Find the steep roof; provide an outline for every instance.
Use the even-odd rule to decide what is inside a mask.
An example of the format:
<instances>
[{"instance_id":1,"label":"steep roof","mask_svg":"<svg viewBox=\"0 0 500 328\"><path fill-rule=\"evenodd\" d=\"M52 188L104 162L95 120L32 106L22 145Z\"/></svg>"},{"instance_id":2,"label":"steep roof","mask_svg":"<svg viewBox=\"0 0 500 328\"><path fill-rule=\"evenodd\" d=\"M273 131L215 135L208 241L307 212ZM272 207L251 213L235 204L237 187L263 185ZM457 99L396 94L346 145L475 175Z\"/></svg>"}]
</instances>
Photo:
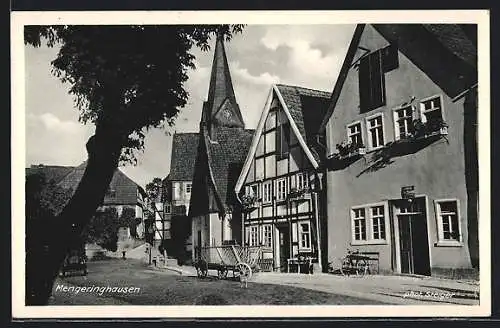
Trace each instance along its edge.
<instances>
[{"instance_id":1,"label":"steep roof","mask_svg":"<svg viewBox=\"0 0 500 328\"><path fill-rule=\"evenodd\" d=\"M48 182L52 180L57 184L67 175L74 169L74 167L68 166L61 166L45 165L42 164L38 165L30 165L32 166L26 169L26 176L33 174L41 173L45 175L46 181Z\"/></svg>"},{"instance_id":2,"label":"steep roof","mask_svg":"<svg viewBox=\"0 0 500 328\"><path fill-rule=\"evenodd\" d=\"M217 35L209 87L208 100L204 103L202 121L212 124L223 125L244 128L244 121L238 104L236 100L224 45L224 40L222 34L218 33ZM230 118L223 118L219 113L222 109L226 109L232 114Z\"/></svg>"},{"instance_id":3,"label":"steep roof","mask_svg":"<svg viewBox=\"0 0 500 328\"><path fill-rule=\"evenodd\" d=\"M374 29L390 42L397 44L400 51L425 73L451 97L455 97L465 90L477 83L477 27L473 25L455 24L373 24ZM357 50L365 24L359 24L356 28L341 69L334 88L328 110L320 126L320 132L324 131L327 123L333 112L342 88Z\"/></svg>"},{"instance_id":4,"label":"steep roof","mask_svg":"<svg viewBox=\"0 0 500 328\"><path fill-rule=\"evenodd\" d=\"M321 160L320 154L324 153L316 141L316 137L318 129L327 109L331 94L328 92L290 85L278 84L272 87L259 121L243 166L235 186L235 192L239 192L243 184L250 167L260 139L270 108L273 98L277 97L290 121L290 125L292 129L297 136L298 141L306 155L314 167L318 167Z\"/></svg>"},{"instance_id":5,"label":"steep roof","mask_svg":"<svg viewBox=\"0 0 500 328\"><path fill-rule=\"evenodd\" d=\"M205 138L207 148L208 162L213 178L217 196L220 201L225 205L235 204L234 188L250 146L254 130L250 130L235 128L224 128L217 129L217 142L215 143Z\"/></svg>"},{"instance_id":6,"label":"steep roof","mask_svg":"<svg viewBox=\"0 0 500 328\"><path fill-rule=\"evenodd\" d=\"M191 181L193 177L198 143L199 139L199 133L177 133L173 135L170 173L168 179L171 181Z\"/></svg>"},{"instance_id":7,"label":"steep roof","mask_svg":"<svg viewBox=\"0 0 500 328\"><path fill-rule=\"evenodd\" d=\"M59 166L33 166L25 171L27 175L39 172L45 174L47 181L54 180L58 186L75 191L84 174L87 163L86 161L76 167L68 166L67 167ZM104 205L135 205L137 202L137 190L143 193L142 188L119 169L117 169L113 176L109 189L114 191L114 198L110 195L106 195L104 199Z\"/></svg>"},{"instance_id":8,"label":"steep roof","mask_svg":"<svg viewBox=\"0 0 500 328\"><path fill-rule=\"evenodd\" d=\"M331 95L331 93L302 87L281 84L277 84L276 86L280 92L295 123L301 135L304 139L312 152L316 160L319 161L318 151L321 152L321 150L316 148L317 144L315 139L318 130L327 110Z\"/></svg>"}]
</instances>

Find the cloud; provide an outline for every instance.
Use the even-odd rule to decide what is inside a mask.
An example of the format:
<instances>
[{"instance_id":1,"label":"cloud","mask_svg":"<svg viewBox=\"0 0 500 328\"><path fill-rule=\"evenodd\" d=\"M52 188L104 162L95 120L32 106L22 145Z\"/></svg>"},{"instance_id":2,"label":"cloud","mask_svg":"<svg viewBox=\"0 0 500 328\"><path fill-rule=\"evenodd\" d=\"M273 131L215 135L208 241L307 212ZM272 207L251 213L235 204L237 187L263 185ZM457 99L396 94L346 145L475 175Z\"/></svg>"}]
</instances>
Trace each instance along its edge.
<instances>
[{"instance_id":1,"label":"cloud","mask_svg":"<svg viewBox=\"0 0 500 328\"><path fill-rule=\"evenodd\" d=\"M60 133L76 134L80 133L82 128L82 124L76 122L70 121L61 121L58 117L51 113L45 113L37 117L48 131L49 129L51 132ZM33 116L30 117L34 118Z\"/></svg>"},{"instance_id":2,"label":"cloud","mask_svg":"<svg viewBox=\"0 0 500 328\"><path fill-rule=\"evenodd\" d=\"M250 74L247 68L240 67L240 61L234 61L230 63L230 67L231 75L244 81L251 84L262 85L270 85L279 82L279 77L271 74L267 72L260 73L258 76Z\"/></svg>"},{"instance_id":3,"label":"cloud","mask_svg":"<svg viewBox=\"0 0 500 328\"><path fill-rule=\"evenodd\" d=\"M348 45L348 41L352 35L353 27L351 26L340 25L335 27L318 25L320 26L271 26L261 38L260 43L266 48L276 53L286 51L287 53L286 60L282 64L287 70L280 72L281 82L294 84L298 81L304 86L326 90L330 89L334 82L337 76ZM338 34L339 38L332 38L332 33Z\"/></svg>"}]
</instances>

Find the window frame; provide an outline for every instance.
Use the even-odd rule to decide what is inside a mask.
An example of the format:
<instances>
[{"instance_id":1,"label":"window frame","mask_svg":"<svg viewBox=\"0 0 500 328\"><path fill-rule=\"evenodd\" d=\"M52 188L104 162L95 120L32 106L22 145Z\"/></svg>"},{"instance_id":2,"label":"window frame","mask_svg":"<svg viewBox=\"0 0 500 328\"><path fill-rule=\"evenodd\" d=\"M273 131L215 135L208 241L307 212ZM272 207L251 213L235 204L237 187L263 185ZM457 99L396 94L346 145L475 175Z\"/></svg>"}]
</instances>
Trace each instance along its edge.
<instances>
[{"instance_id":1,"label":"window frame","mask_svg":"<svg viewBox=\"0 0 500 328\"><path fill-rule=\"evenodd\" d=\"M248 242L249 246L259 246L259 226L257 225L253 225L249 226L249 240ZM255 242L253 242L254 238L252 237L255 237Z\"/></svg>"},{"instance_id":2,"label":"window frame","mask_svg":"<svg viewBox=\"0 0 500 328\"><path fill-rule=\"evenodd\" d=\"M302 250L310 251L312 248L312 243L311 236L312 238L311 229L311 225L310 221L298 221L297 224L298 224L299 236L299 249ZM307 234L307 238L308 246L303 246L303 236ZM302 231L302 225L307 225L307 232Z\"/></svg>"},{"instance_id":3,"label":"window frame","mask_svg":"<svg viewBox=\"0 0 500 328\"><path fill-rule=\"evenodd\" d=\"M192 182L186 182L185 185L185 191L186 195L190 195L192 192Z\"/></svg>"},{"instance_id":4,"label":"window frame","mask_svg":"<svg viewBox=\"0 0 500 328\"><path fill-rule=\"evenodd\" d=\"M418 101L419 111L419 117L422 122L423 122L422 118L425 113L425 106L423 106L425 102L432 100L438 97L440 102L441 108L440 107L441 113L441 118L443 122L446 122L444 107L443 100L443 95L441 94L434 94L434 95L421 99ZM427 122L427 117L426 120Z\"/></svg>"},{"instance_id":5,"label":"window frame","mask_svg":"<svg viewBox=\"0 0 500 328\"><path fill-rule=\"evenodd\" d=\"M406 106L400 106L392 109L393 116L394 130L394 140L401 140L400 129L398 128L400 128L398 120L398 111L410 108L411 110L410 125L407 127L406 132L407 136L409 134L411 126L412 123L413 125L413 121L415 118L415 114L416 109L414 105L408 105Z\"/></svg>"},{"instance_id":6,"label":"window frame","mask_svg":"<svg viewBox=\"0 0 500 328\"><path fill-rule=\"evenodd\" d=\"M437 228L437 241L436 246L455 247L462 247L463 245L462 223L462 219L460 213L460 200L457 198L446 198L444 199L435 199L434 202L435 213ZM456 212L458 232L458 240L454 239L444 239L443 220L441 212L440 204L447 202L455 202L456 208Z\"/></svg>"},{"instance_id":7,"label":"window frame","mask_svg":"<svg viewBox=\"0 0 500 328\"><path fill-rule=\"evenodd\" d=\"M352 127L359 124L360 130L361 144L365 145L364 140L365 138L363 129L363 125L361 120L357 120L346 125L346 131L347 141L350 142L350 137L355 134L350 134L350 127Z\"/></svg>"},{"instance_id":8,"label":"window frame","mask_svg":"<svg viewBox=\"0 0 500 328\"><path fill-rule=\"evenodd\" d=\"M379 112L372 115L365 117L365 121L367 134L367 139L368 149L371 150L375 150L380 149L384 147L386 142L385 140L387 135L386 133L384 117L384 113L383 112ZM382 141L381 145L374 147L372 143L372 141L369 121L377 118L381 117L382 139Z\"/></svg>"},{"instance_id":9,"label":"window frame","mask_svg":"<svg viewBox=\"0 0 500 328\"><path fill-rule=\"evenodd\" d=\"M300 172L295 175L295 187L298 191L299 190L305 189L309 187L308 174L305 172ZM299 180L302 180L302 185L300 188L299 184ZM298 178L301 177L301 179Z\"/></svg>"},{"instance_id":10,"label":"window frame","mask_svg":"<svg viewBox=\"0 0 500 328\"><path fill-rule=\"evenodd\" d=\"M390 237L389 222L389 210L388 201L383 202L371 203L353 206L350 209L351 233L351 246L372 245L388 245ZM384 213L383 219L385 234L385 239L375 239L374 235L372 209L373 207L383 207ZM355 240L354 210L358 209L364 209L365 214L364 221L365 219L366 240Z\"/></svg>"},{"instance_id":11,"label":"window frame","mask_svg":"<svg viewBox=\"0 0 500 328\"><path fill-rule=\"evenodd\" d=\"M265 204L272 203L272 185L273 185L271 180L267 180L269 181L264 181L262 184L262 203ZM269 188L268 198L266 198L266 186L269 186Z\"/></svg>"},{"instance_id":12,"label":"window frame","mask_svg":"<svg viewBox=\"0 0 500 328\"><path fill-rule=\"evenodd\" d=\"M284 177L276 179L276 201L282 201L286 200L286 198L288 190L287 185L287 181L286 177ZM281 191L281 195L280 192L280 183L284 183L283 184L282 186L284 190Z\"/></svg>"},{"instance_id":13,"label":"window frame","mask_svg":"<svg viewBox=\"0 0 500 328\"><path fill-rule=\"evenodd\" d=\"M273 235L272 230L273 232L272 225L270 224L266 224L262 225L262 246L266 247L267 248L272 248L273 244ZM269 228L268 234L266 234L266 228Z\"/></svg>"}]
</instances>

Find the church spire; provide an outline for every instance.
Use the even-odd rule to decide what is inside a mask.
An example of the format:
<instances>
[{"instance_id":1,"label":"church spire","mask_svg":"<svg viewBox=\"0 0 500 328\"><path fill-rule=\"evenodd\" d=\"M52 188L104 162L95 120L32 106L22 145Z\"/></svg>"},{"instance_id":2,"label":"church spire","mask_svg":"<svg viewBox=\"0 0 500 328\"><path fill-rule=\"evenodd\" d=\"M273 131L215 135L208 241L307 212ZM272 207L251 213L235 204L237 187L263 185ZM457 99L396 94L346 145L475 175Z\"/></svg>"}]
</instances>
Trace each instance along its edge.
<instances>
[{"instance_id":1,"label":"church spire","mask_svg":"<svg viewBox=\"0 0 500 328\"><path fill-rule=\"evenodd\" d=\"M238 105L236 101L225 50L224 45L224 35L219 31L217 34L208 95L208 100L204 103L203 110L204 120L210 133L212 139L216 138L216 130L218 126L235 127L245 128L243 119Z\"/></svg>"}]
</instances>

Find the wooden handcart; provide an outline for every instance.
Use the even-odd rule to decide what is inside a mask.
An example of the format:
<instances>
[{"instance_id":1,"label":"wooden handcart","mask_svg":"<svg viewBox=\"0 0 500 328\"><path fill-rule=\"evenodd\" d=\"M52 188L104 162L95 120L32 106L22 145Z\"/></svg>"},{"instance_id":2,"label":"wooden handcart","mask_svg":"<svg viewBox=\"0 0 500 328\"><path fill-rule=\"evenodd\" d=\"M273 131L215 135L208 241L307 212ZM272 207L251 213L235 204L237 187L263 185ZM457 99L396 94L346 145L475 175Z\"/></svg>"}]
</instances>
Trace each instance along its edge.
<instances>
[{"instance_id":1,"label":"wooden handcart","mask_svg":"<svg viewBox=\"0 0 500 328\"><path fill-rule=\"evenodd\" d=\"M203 278L208 276L208 270L216 270L219 279L226 279L230 271L233 277L237 277L242 274L248 281L254 272L259 269L257 263L261 255L261 251L260 246L221 245L223 246L202 247L198 249L199 253L194 265L197 271L198 277Z\"/></svg>"}]
</instances>

